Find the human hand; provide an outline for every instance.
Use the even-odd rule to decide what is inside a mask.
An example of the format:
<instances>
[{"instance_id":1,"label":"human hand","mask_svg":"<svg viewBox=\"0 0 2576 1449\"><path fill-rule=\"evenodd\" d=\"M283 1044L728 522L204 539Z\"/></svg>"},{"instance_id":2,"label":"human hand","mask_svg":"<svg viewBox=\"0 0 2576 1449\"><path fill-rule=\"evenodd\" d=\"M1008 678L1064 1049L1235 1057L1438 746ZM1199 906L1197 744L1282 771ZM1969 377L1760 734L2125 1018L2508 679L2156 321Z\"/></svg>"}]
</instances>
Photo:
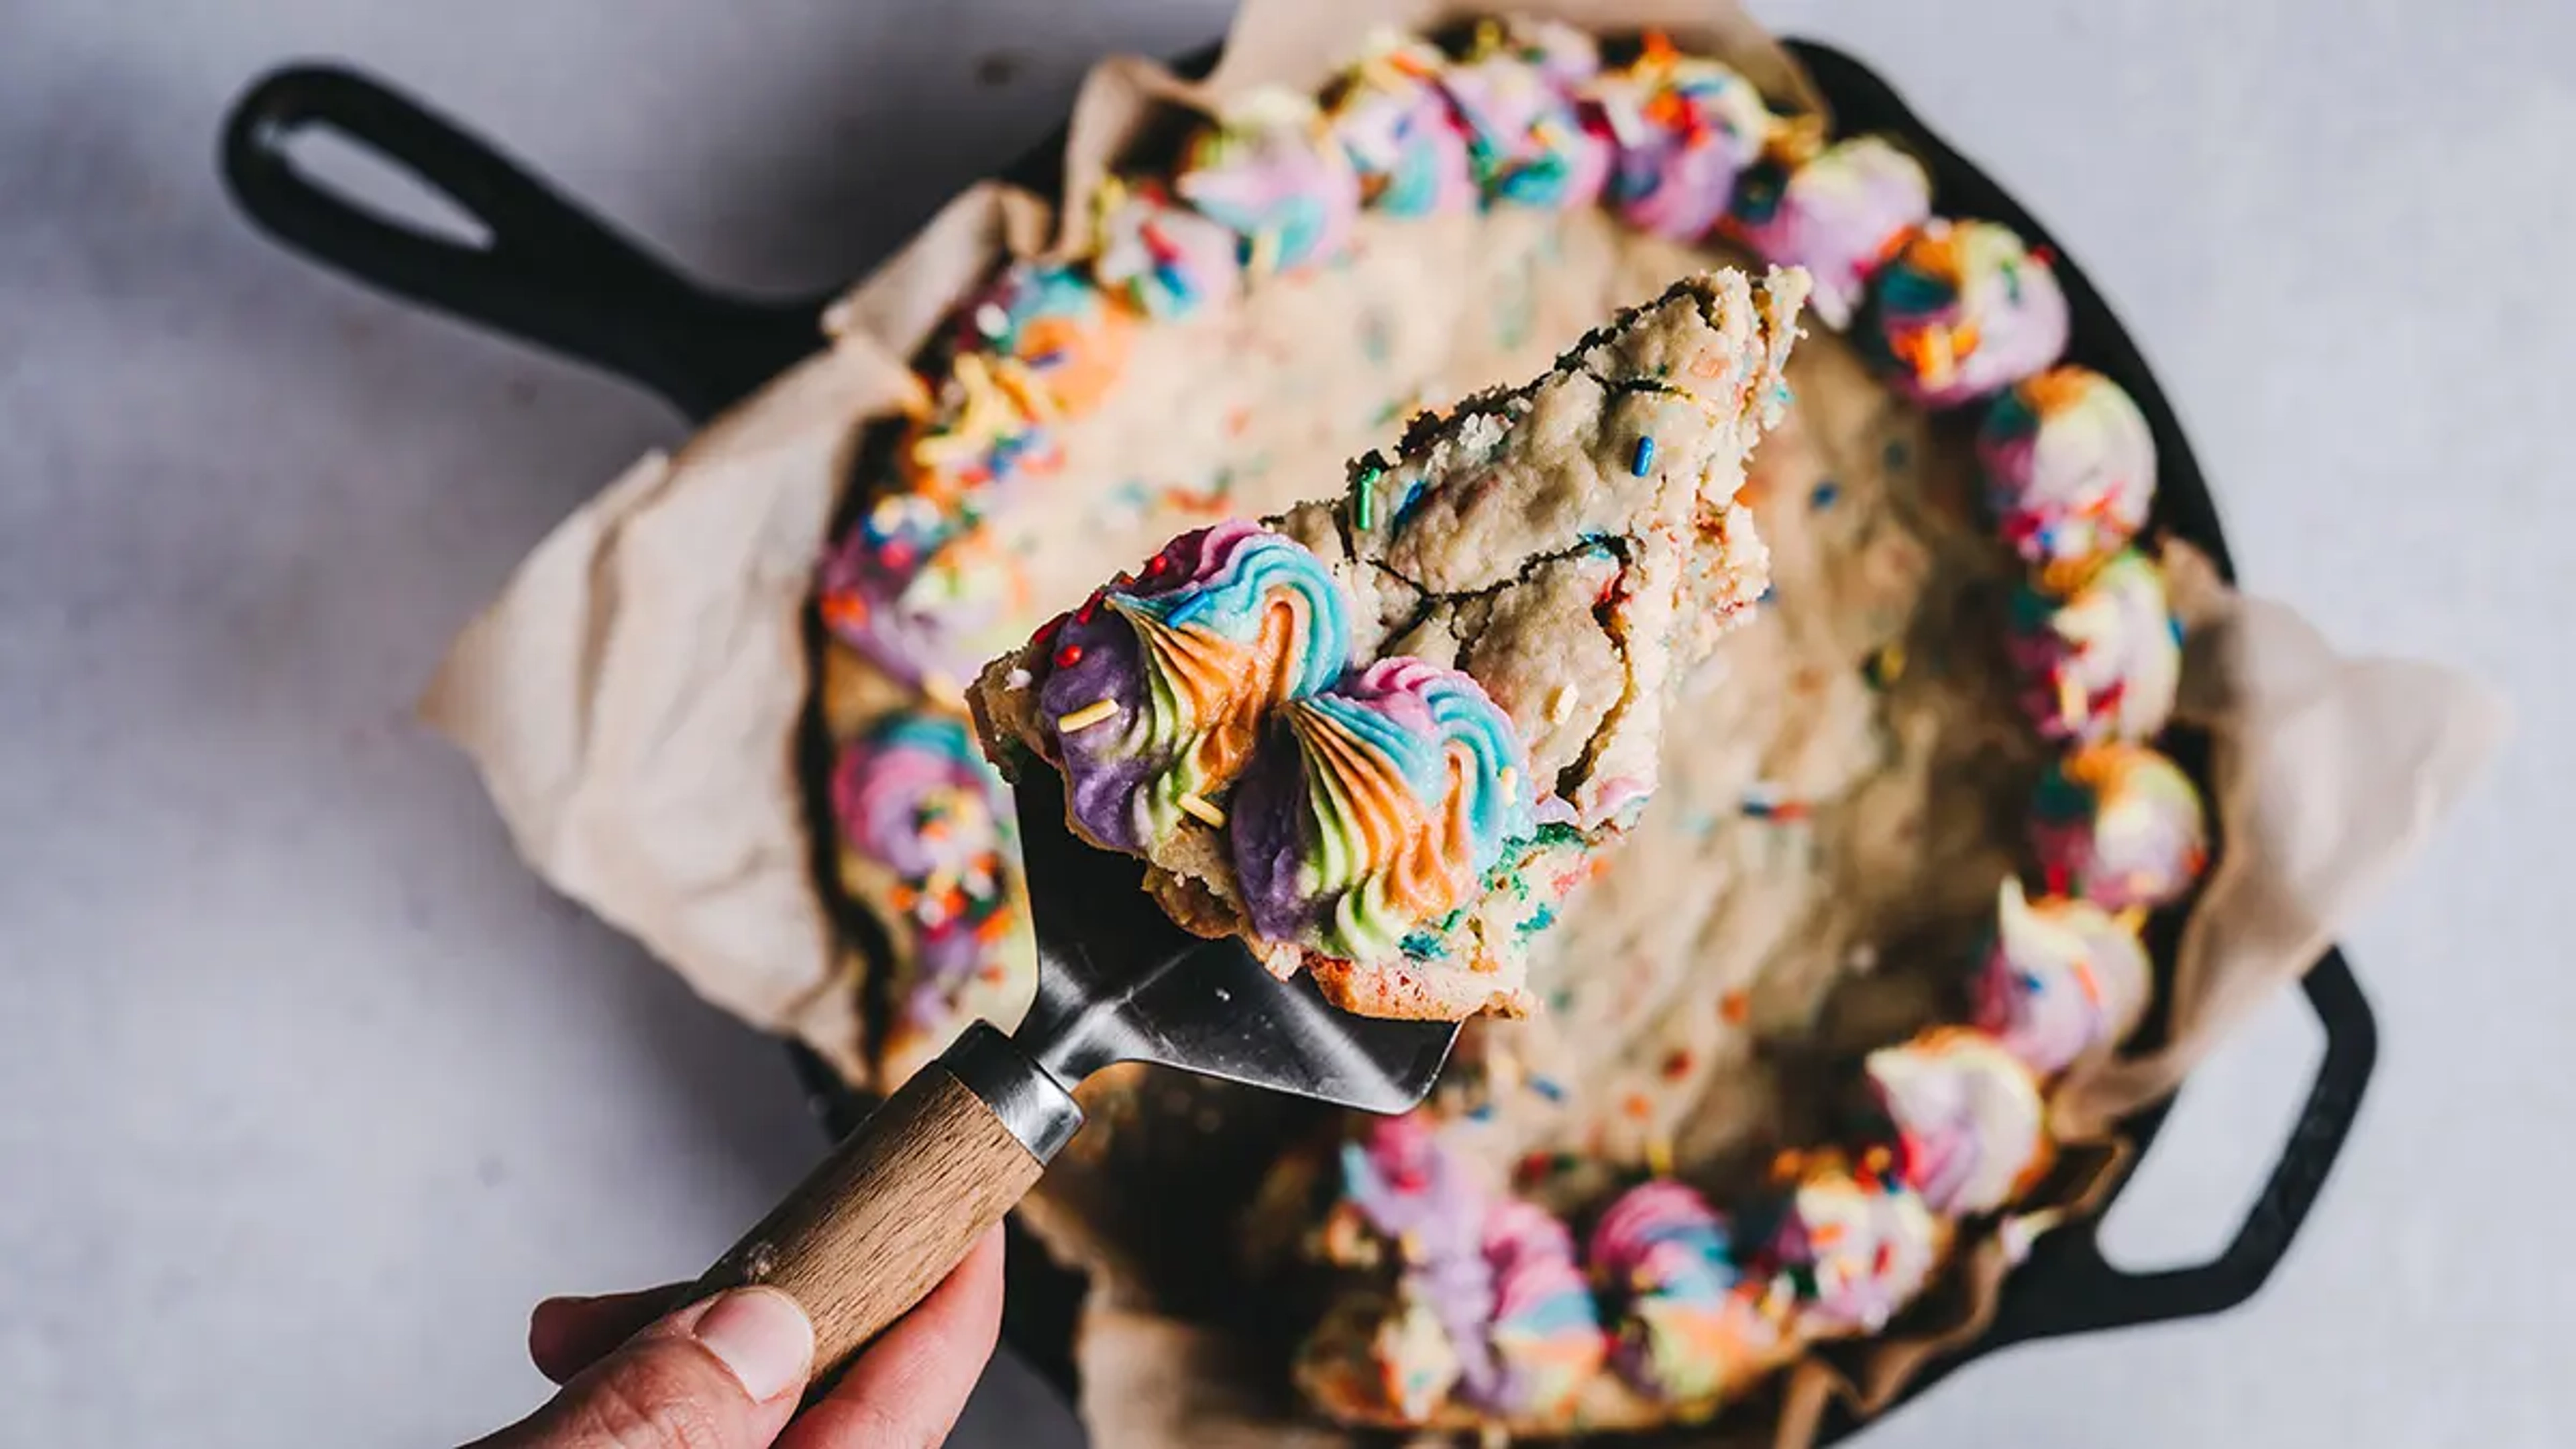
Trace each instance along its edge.
<instances>
[{"instance_id":1,"label":"human hand","mask_svg":"<svg viewBox=\"0 0 2576 1449\"><path fill-rule=\"evenodd\" d=\"M530 1417L465 1449L928 1449L944 1442L995 1345L1002 1298L1002 1246L999 1228L989 1232L942 1284L858 1357L834 1387L789 1425L811 1373L814 1333L803 1311L787 1295L768 1288L740 1289L669 1311L687 1285L603 1297L548 1299L532 1315L529 1353L538 1368L563 1388Z\"/></svg>"}]
</instances>

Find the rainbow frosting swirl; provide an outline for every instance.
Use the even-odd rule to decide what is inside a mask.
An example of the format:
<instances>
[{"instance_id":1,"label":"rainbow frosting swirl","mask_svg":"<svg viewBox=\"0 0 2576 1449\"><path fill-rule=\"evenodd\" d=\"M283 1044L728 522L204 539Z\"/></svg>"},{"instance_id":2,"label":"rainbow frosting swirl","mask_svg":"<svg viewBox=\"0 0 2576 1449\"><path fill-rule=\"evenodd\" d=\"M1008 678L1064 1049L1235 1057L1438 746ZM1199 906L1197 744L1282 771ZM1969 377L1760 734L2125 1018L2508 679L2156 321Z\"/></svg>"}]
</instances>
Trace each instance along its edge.
<instances>
[{"instance_id":1,"label":"rainbow frosting swirl","mask_svg":"<svg viewBox=\"0 0 2576 1449\"><path fill-rule=\"evenodd\" d=\"M2039 568L2047 585L2061 593L2104 558L2125 546L2144 526L2155 492L2158 464L2150 427L2134 401L2117 385L2091 369L2066 364L2024 380L1997 399L1984 420L1978 441L1988 504L2003 537L2025 561Z\"/></svg>"},{"instance_id":2,"label":"rainbow frosting swirl","mask_svg":"<svg viewBox=\"0 0 2576 1449\"><path fill-rule=\"evenodd\" d=\"M1013 845L1009 817L1000 807L1000 782L963 723L945 716L899 712L886 718L844 750L832 776L830 794L839 831L849 847L896 878L889 899L910 935L914 967L907 991L896 1005L894 1032L932 1035L954 1025L954 1000L1016 926L1006 887Z\"/></svg>"},{"instance_id":3,"label":"rainbow frosting swirl","mask_svg":"<svg viewBox=\"0 0 2576 1449\"><path fill-rule=\"evenodd\" d=\"M1795 1184L1765 1256L1779 1264L1790 1280L1808 1328L1819 1335L1875 1333L1919 1293L1938 1263L1945 1241L1944 1226L1916 1191L1893 1178L1855 1175L1840 1163L1826 1161L1811 1168Z\"/></svg>"},{"instance_id":4,"label":"rainbow frosting swirl","mask_svg":"<svg viewBox=\"0 0 2576 1449\"><path fill-rule=\"evenodd\" d=\"M956 321L956 351L986 356L1005 384L1042 418L1086 413L1096 407L1119 376L1128 351L1132 324L1128 315L1111 304L1085 271L1059 263L1021 262L1009 266L960 308Z\"/></svg>"},{"instance_id":5,"label":"rainbow frosting swirl","mask_svg":"<svg viewBox=\"0 0 2576 1449\"><path fill-rule=\"evenodd\" d=\"M1744 1370L1765 1358L1776 1347L1780 1328L1761 1311L1756 1292L1738 1277L1726 1223L1695 1189L1674 1180L1657 1180L1634 1187L1619 1197L1596 1224L1588 1244L1588 1259L1604 1290L1623 1307L1614 1362L1623 1376L1644 1395L1669 1402L1700 1403L1719 1398Z\"/></svg>"},{"instance_id":6,"label":"rainbow frosting swirl","mask_svg":"<svg viewBox=\"0 0 2576 1449\"><path fill-rule=\"evenodd\" d=\"M1161 183L1149 180L1130 182L1109 178L1096 195L1093 273L1102 286L1141 314L1159 321L1178 320L1210 305L1224 304L1238 295L1243 281L1237 236L1227 227L1174 202Z\"/></svg>"},{"instance_id":7,"label":"rainbow frosting swirl","mask_svg":"<svg viewBox=\"0 0 2576 1449\"><path fill-rule=\"evenodd\" d=\"M1770 264L1804 266L1814 281L1809 305L1831 326L1847 327L1868 283L1911 232L1930 217L1931 180L1922 163L1883 137L1863 136L1832 144L1794 169L1767 165L1748 177L1738 196L1735 224L1744 241Z\"/></svg>"},{"instance_id":8,"label":"rainbow frosting swirl","mask_svg":"<svg viewBox=\"0 0 2576 1449\"><path fill-rule=\"evenodd\" d=\"M2066 345L2070 323L2066 299L2050 267L2007 228L1989 221L1932 219L1910 235L1876 279L1867 342L1892 369L1894 388L1918 403L1940 408L1987 395L2039 372L2057 359Z\"/></svg>"},{"instance_id":9,"label":"rainbow frosting swirl","mask_svg":"<svg viewBox=\"0 0 2576 1449\"><path fill-rule=\"evenodd\" d=\"M1677 241L1696 242L1726 216L1740 176L1763 154L1773 120L1757 89L1735 70L1715 61L1681 54L1660 35L1650 35L1643 50L1629 65L1603 73L1588 89L1612 139L1614 156L1604 199L1623 219L1645 231Z\"/></svg>"},{"instance_id":10,"label":"rainbow frosting swirl","mask_svg":"<svg viewBox=\"0 0 2576 1449\"><path fill-rule=\"evenodd\" d=\"M1401 656L1379 661L1330 691L1294 699L1280 712L1294 749L1268 749L1235 796L1233 854L1248 916L1256 934L1359 963L1393 958L1409 933L1470 901L1510 840L1532 835L1534 803L1524 749L1508 718L1474 679L1460 672Z\"/></svg>"},{"instance_id":11,"label":"rainbow frosting swirl","mask_svg":"<svg viewBox=\"0 0 2576 1449\"><path fill-rule=\"evenodd\" d=\"M2201 872L2208 854L2207 819L2198 789L2174 762L2152 749L2120 742L2086 746L2052 763L2037 792L2032 829L2034 846L2053 892L2075 895L2111 910L2159 906L2179 898Z\"/></svg>"},{"instance_id":12,"label":"rainbow frosting swirl","mask_svg":"<svg viewBox=\"0 0 2576 1449\"><path fill-rule=\"evenodd\" d=\"M2164 575L2154 562L2135 550L2123 550L2062 602L2042 590L2025 586L2016 596L2009 645L2026 682L2024 708L2045 739L2088 744L2110 741L2145 742L2162 730L2173 712L2181 671L2181 628L2169 609Z\"/></svg>"},{"instance_id":13,"label":"rainbow frosting swirl","mask_svg":"<svg viewBox=\"0 0 2576 1449\"><path fill-rule=\"evenodd\" d=\"M1326 103L1329 125L1358 174L1361 200L1368 208L1393 216L1411 217L1472 211L1480 199L1466 144L1439 80L1447 61L1436 45L1391 31L1374 41L1368 53L1337 82Z\"/></svg>"},{"instance_id":14,"label":"rainbow frosting swirl","mask_svg":"<svg viewBox=\"0 0 2576 1449\"><path fill-rule=\"evenodd\" d=\"M1503 1387L1503 1371L1486 1340L1496 1306L1495 1274L1485 1252L1485 1223L1495 1200L1461 1159L1443 1145L1425 1115L1376 1119L1342 1148L1342 1206L1396 1250L1403 1296L1425 1306L1446 1339L1459 1387L1481 1402L1493 1402Z\"/></svg>"},{"instance_id":15,"label":"rainbow frosting swirl","mask_svg":"<svg viewBox=\"0 0 2576 1449\"><path fill-rule=\"evenodd\" d=\"M1902 1144L1901 1174L1933 1212L1955 1216L1994 1212L2018 1196L2046 1164L2050 1144L2037 1082L2029 1066L1997 1042L1979 1032L1939 1027L1910 1042L1872 1052L1864 1071Z\"/></svg>"},{"instance_id":16,"label":"rainbow frosting swirl","mask_svg":"<svg viewBox=\"0 0 2576 1449\"><path fill-rule=\"evenodd\" d=\"M1332 137L1312 100L1281 89L1256 92L1240 107L1197 131L1188 142L1173 185L1179 197L1238 235L1246 271L1254 279L1309 270L1337 260L1347 250L1360 200L1360 180L1341 144Z\"/></svg>"},{"instance_id":17,"label":"rainbow frosting swirl","mask_svg":"<svg viewBox=\"0 0 2576 1449\"><path fill-rule=\"evenodd\" d=\"M949 687L972 672L986 653L977 637L1001 613L992 588L965 589L972 563L987 543L980 531L926 495L891 492L864 509L823 561L818 580L818 608L825 627L904 683L918 687L939 679Z\"/></svg>"},{"instance_id":18,"label":"rainbow frosting swirl","mask_svg":"<svg viewBox=\"0 0 2576 1449\"><path fill-rule=\"evenodd\" d=\"M2152 989L2151 967L2134 920L2083 900L2057 896L2028 901L2019 881L2007 878L1999 892L1997 935L1977 985L1974 1023L2034 1071L2052 1077L2092 1051L2117 1045L2138 1026Z\"/></svg>"},{"instance_id":19,"label":"rainbow frosting swirl","mask_svg":"<svg viewBox=\"0 0 2576 1449\"><path fill-rule=\"evenodd\" d=\"M1488 1335L1500 1378L1486 1406L1509 1413L1549 1417L1568 1404L1601 1367L1609 1349L1596 1304L1576 1260L1573 1238L1563 1223L1533 1203L1507 1198L1494 1207L1485 1220L1482 1251L1491 1274L1494 1301Z\"/></svg>"},{"instance_id":20,"label":"rainbow frosting swirl","mask_svg":"<svg viewBox=\"0 0 2576 1449\"><path fill-rule=\"evenodd\" d=\"M1548 210L1570 210L1591 204L1601 195L1610 171L1610 142L1589 125L1570 91L1598 72L1598 54L1589 35L1559 23L1516 23L1483 27L1471 55L1448 70L1443 82L1464 126L1473 174L1488 203Z\"/></svg>"},{"instance_id":21,"label":"rainbow frosting swirl","mask_svg":"<svg viewBox=\"0 0 2576 1449\"><path fill-rule=\"evenodd\" d=\"M1141 575L1095 595L1054 629L1039 703L1056 724L1054 742L1069 783L1072 817L1094 840L1113 848L1140 852L1200 817L1243 768L1272 709L1330 685L1345 669L1352 641L1348 599L1320 561L1298 543L1249 522L1233 520L1181 535L1149 562Z\"/></svg>"}]
</instances>

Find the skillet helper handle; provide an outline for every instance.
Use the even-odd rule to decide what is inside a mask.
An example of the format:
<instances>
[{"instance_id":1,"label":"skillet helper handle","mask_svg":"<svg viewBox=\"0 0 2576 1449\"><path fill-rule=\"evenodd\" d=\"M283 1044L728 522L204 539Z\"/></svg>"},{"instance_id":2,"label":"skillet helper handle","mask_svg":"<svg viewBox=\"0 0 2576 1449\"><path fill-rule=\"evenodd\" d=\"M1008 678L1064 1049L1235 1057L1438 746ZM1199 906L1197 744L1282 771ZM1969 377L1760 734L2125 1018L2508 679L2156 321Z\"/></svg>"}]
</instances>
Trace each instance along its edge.
<instances>
[{"instance_id":1,"label":"skillet helper handle","mask_svg":"<svg viewBox=\"0 0 2576 1449\"><path fill-rule=\"evenodd\" d=\"M2283 1153L2230 1244L2206 1264L2145 1273L2128 1273L2104 1260L2092 1222L2049 1234L2035 1243L2025 1277L2048 1286L2044 1299L2016 1304L2009 1296L1993 1330L1997 1345L2212 1315L2240 1305L2258 1291L2287 1254L2352 1131L2377 1054L2377 1023L2349 965L2339 951L2329 953L2302 980L2303 991L2327 1035L2323 1060Z\"/></svg>"},{"instance_id":2,"label":"skillet helper handle","mask_svg":"<svg viewBox=\"0 0 2576 1449\"><path fill-rule=\"evenodd\" d=\"M273 238L361 282L548 348L646 385L695 418L716 412L821 345L819 305L766 305L711 294L459 125L379 81L338 66L305 64L273 71L238 99L225 124L219 163L238 208ZM307 135L325 133L426 188L469 218L482 237L466 240L392 219L296 163L292 149Z\"/></svg>"},{"instance_id":3,"label":"skillet helper handle","mask_svg":"<svg viewBox=\"0 0 2576 1449\"><path fill-rule=\"evenodd\" d=\"M771 1285L794 1297L810 1316L816 1332L815 1381L826 1382L882 1331L916 1305L1023 1196L1082 1121L1069 1092L990 1024L979 1021L934 1064L923 1069L854 1129L822 1164L699 1281L693 1298L744 1285Z\"/></svg>"}]
</instances>

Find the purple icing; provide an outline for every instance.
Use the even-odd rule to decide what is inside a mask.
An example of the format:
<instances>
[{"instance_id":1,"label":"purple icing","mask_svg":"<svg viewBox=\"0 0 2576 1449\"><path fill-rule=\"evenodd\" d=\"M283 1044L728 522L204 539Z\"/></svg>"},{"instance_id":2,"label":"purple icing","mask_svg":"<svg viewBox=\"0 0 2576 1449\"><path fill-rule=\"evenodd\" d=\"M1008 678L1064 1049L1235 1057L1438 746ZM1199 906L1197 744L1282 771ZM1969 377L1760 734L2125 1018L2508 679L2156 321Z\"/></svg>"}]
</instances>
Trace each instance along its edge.
<instances>
[{"instance_id":1,"label":"purple icing","mask_svg":"<svg viewBox=\"0 0 2576 1449\"><path fill-rule=\"evenodd\" d=\"M1299 886L1299 870L1307 855L1304 769L1299 752L1292 742L1273 737L1256 754L1236 788L1232 812L1233 856L1246 913L1257 934L1272 941L1305 940L1322 904ZM1283 732L1286 726L1273 722L1268 728Z\"/></svg>"},{"instance_id":2,"label":"purple icing","mask_svg":"<svg viewBox=\"0 0 2576 1449\"><path fill-rule=\"evenodd\" d=\"M1145 843L1131 802L1159 762L1126 747L1127 724L1135 719L1146 689L1140 643L1129 623L1095 600L1067 618L1049 646L1057 663L1039 687L1040 707L1049 719L1060 718L1106 698L1118 706L1116 717L1092 728L1059 735L1072 818L1104 846L1141 852ZM1188 579L1182 572L1171 576L1175 587Z\"/></svg>"}]
</instances>

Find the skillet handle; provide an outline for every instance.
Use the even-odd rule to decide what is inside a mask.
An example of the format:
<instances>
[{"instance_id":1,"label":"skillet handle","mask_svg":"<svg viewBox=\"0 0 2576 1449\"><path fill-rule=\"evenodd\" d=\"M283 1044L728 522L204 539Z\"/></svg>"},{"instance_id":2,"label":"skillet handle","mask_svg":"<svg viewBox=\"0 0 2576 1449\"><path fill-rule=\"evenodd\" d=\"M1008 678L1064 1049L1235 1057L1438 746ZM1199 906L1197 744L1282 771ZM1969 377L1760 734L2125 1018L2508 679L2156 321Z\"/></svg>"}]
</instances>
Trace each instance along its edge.
<instances>
[{"instance_id":1,"label":"skillet handle","mask_svg":"<svg viewBox=\"0 0 2576 1449\"><path fill-rule=\"evenodd\" d=\"M2288 1252L2353 1127L2377 1053L2376 1021L2345 958L2332 951L2305 976L2302 989L2326 1030L2326 1050L2311 1090L2280 1159L2230 1245L2204 1265L2138 1274L2123 1272L2102 1258L2094 1222L2046 1234L2033 1246L2030 1263L2015 1278L2045 1285L2045 1294L2015 1298L2008 1290L1993 1330L1993 1346L2210 1315L2236 1307L2258 1291Z\"/></svg>"},{"instance_id":2,"label":"skillet handle","mask_svg":"<svg viewBox=\"0 0 2576 1449\"><path fill-rule=\"evenodd\" d=\"M1077 1131L1083 1116L1067 1090L989 1023L978 1022L853 1129L840 1146L699 1281L692 1298L747 1284L772 1285L799 1301L816 1327L816 1382L827 1382L876 1335L920 1301L1035 1183L1045 1165Z\"/></svg>"},{"instance_id":3,"label":"skillet handle","mask_svg":"<svg viewBox=\"0 0 2576 1449\"><path fill-rule=\"evenodd\" d=\"M568 355L644 385L696 419L719 411L822 344L818 304L766 305L711 295L468 132L386 85L339 66L297 64L269 74L243 95L226 119L221 146L221 172L238 207L272 238L361 282ZM301 136L328 131L376 161L408 175L466 213L485 234L480 244L449 239L387 218L298 167L291 151Z\"/></svg>"}]
</instances>

